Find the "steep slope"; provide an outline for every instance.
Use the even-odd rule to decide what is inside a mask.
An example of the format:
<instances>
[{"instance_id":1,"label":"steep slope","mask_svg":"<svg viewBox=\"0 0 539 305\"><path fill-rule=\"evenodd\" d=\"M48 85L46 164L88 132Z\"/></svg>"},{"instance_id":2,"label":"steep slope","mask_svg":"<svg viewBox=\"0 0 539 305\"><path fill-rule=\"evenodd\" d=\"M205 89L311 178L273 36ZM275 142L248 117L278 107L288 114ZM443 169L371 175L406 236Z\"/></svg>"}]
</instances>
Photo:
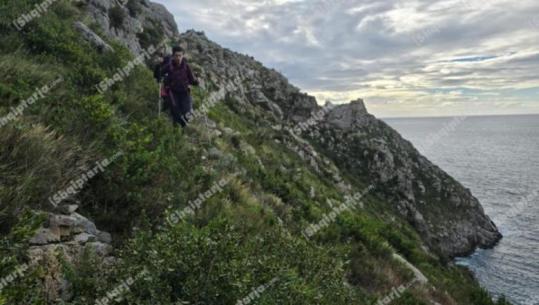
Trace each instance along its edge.
<instances>
[{"instance_id":1,"label":"steep slope","mask_svg":"<svg viewBox=\"0 0 539 305\"><path fill-rule=\"evenodd\" d=\"M189 50L189 60L204 83L194 90L196 118L188 130L173 129L166 115L157 116L156 97L158 89L147 66L132 64L145 40L138 29L123 25L121 34L110 30L110 22L91 22L96 15L112 17L128 12L131 5L155 6L145 1L133 1L124 6L118 1L59 2L18 31L10 22L35 7L37 0L7 1L5 10L0 11L0 66L4 72L0 77L1 118L34 93L37 84L49 84L62 76L60 84L0 128L0 230L1 273L14 277L1 283L0 304L111 304L163 304L333 304L495 304L466 270L447 263L427 249L426 244L436 251L437 245L399 213L392 197L384 194L385 185L369 189L379 170L343 162L339 150L300 135L300 130L326 132L325 124L334 124L337 112L319 107L313 97L303 94L276 71L268 69L250 57L221 48L199 32L189 31L176 38ZM46 214L54 210L50 198L69 187L98 163L118 154L122 155L82 185L82 189L59 204L79 204L78 213L61 219L84 219L85 227L57 225ZM50 253L33 264L31 259L38 227L51 236L58 253ZM98 230L111 232L114 249L110 252L108 235L99 237L107 243L105 255L96 250L90 235L103 235ZM176 36L169 20L153 43ZM128 67L132 68L104 91L98 85ZM150 20L148 11L128 18ZM123 19L112 21L115 27L136 21ZM373 118L369 125L388 131ZM365 120L369 117L362 112L350 118ZM78 254L67 253L75 241ZM418 208L427 220L431 215ZM479 210L476 218L486 219ZM406 143L395 136L395 143ZM81 32L80 21L87 25ZM377 139L374 132L366 136Z\"/></svg>"},{"instance_id":2,"label":"steep slope","mask_svg":"<svg viewBox=\"0 0 539 305\"><path fill-rule=\"evenodd\" d=\"M303 134L325 154L332 159L341 170L368 184L374 185L379 193L391 201L396 211L413 225L432 249L447 257L468 254L478 247L490 247L502 238L495 225L485 214L477 199L467 189L425 158L407 141L385 123L368 114L362 100L328 109L320 108L313 97L303 94L276 71L264 68L251 58L228 51L211 42L201 33L190 31L180 37L180 41L184 42L196 63L202 65L205 73L203 78L212 80L218 87L222 87L240 103L259 105L270 111L276 120L274 124L283 125L283 129L295 131L297 136Z\"/></svg>"}]
</instances>

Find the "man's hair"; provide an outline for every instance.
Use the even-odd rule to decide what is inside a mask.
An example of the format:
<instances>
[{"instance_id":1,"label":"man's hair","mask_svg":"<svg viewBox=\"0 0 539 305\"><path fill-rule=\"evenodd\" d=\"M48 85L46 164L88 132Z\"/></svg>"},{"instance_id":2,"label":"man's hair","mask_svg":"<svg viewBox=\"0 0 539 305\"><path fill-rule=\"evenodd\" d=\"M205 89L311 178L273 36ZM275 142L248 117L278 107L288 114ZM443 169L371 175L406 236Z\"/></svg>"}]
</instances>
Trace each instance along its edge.
<instances>
[{"instance_id":1,"label":"man's hair","mask_svg":"<svg viewBox=\"0 0 539 305\"><path fill-rule=\"evenodd\" d=\"M172 50L172 54L176 54L174 53L179 52L183 53L185 52L183 48L179 46L174 46Z\"/></svg>"}]
</instances>

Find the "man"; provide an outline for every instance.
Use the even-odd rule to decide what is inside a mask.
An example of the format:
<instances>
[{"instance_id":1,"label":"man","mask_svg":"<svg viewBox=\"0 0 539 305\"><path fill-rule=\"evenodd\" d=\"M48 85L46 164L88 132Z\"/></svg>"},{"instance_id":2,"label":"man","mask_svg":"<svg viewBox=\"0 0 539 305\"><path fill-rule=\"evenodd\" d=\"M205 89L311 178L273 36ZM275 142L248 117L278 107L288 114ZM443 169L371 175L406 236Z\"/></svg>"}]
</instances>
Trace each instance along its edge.
<instances>
[{"instance_id":1,"label":"man","mask_svg":"<svg viewBox=\"0 0 539 305\"><path fill-rule=\"evenodd\" d=\"M199 82L193 74L190 67L187 62L184 50L178 46L173 48L172 56L168 58L164 57L162 64L157 67L154 73L159 82L164 76L164 90L163 94L165 102L165 107L171 110L173 121L183 127L187 127L188 116L192 111L192 99L190 94L192 85L198 86Z\"/></svg>"}]
</instances>

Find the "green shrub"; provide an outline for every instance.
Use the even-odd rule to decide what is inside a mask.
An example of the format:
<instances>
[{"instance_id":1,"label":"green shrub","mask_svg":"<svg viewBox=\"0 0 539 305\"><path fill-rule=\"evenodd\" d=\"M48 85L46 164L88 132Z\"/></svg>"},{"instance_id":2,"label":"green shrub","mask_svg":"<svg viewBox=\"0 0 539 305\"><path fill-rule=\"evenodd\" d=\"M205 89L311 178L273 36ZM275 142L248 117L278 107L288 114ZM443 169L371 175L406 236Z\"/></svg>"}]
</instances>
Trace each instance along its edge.
<instances>
[{"instance_id":1,"label":"green shrub","mask_svg":"<svg viewBox=\"0 0 539 305\"><path fill-rule=\"evenodd\" d=\"M111 8L110 7L108 14L110 22L110 26L113 28L120 29L122 28L126 17L127 17L125 12L123 8L121 6L117 5Z\"/></svg>"},{"instance_id":2,"label":"green shrub","mask_svg":"<svg viewBox=\"0 0 539 305\"><path fill-rule=\"evenodd\" d=\"M5 234L1 231L0 238L0 273L4 278L16 271L16 268L26 265L30 267L20 276L16 277L13 282L8 283L0 291L0 304L19 305L46 305L45 300L41 292L42 287L39 278L41 270L40 266L31 266L26 254L29 248L28 241L35 232L39 226L43 224L46 218L44 214L36 213L25 209L20 212L15 225Z\"/></svg>"},{"instance_id":3,"label":"green shrub","mask_svg":"<svg viewBox=\"0 0 539 305\"><path fill-rule=\"evenodd\" d=\"M152 21L150 24L144 27L142 32L137 34L137 38L138 38L142 48L146 49L151 46L156 46L160 44L163 40L165 38L164 31L161 25Z\"/></svg>"}]
</instances>

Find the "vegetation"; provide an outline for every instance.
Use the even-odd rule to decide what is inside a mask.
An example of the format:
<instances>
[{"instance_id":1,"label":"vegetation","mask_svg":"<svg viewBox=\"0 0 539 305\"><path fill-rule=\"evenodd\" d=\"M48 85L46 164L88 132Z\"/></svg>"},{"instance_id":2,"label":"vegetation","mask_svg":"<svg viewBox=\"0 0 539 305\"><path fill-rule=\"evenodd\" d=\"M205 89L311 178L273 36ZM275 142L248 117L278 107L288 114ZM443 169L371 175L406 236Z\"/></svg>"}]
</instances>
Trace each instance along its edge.
<instances>
[{"instance_id":1,"label":"vegetation","mask_svg":"<svg viewBox=\"0 0 539 305\"><path fill-rule=\"evenodd\" d=\"M150 26L145 27L142 32L137 34L137 38L138 38L143 49L147 49L149 46L154 45L154 46L159 44L163 41L165 37L164 32L161 26L156 22L150 20Z\"/></svg>"},{"instance_id":2,"label":"vegetation","mask_svg":"<svg viewBox=\"0 0 539 305\"><path fill-rule=\"evenodd\" d=\"M36 87L62 77L62 83L6 126L0 128L0 229L1 275L8 274L27 261L28 240L44 219L37 211L51 210L47 198L94 163L121 151L125 154L102 174L90 181L76 198L84 214L95 220L100 228L115 234L117 263L107 267L95 253L86 252L75 265L65 261L62 268L74 291L72 298L63 304L93 304L126 279L140 275L117 304L235 304L259 287L275 280L255 301L260 304L373 304L396 287L410 282L414 276L408 268L392 258L393 253L400 253L427 275L430 284L413 286L393 304L429 304L432 299L442 304L465 304L490 305L495 304L464 269L443 264L424 250L417 235L407 224L394 221L384 212L382 199L372 196L366 198L366 209L343 212L333 224L307 240L301 232L310 224L318 222L331 208L326 201L343 202L344 197L327 177L310 168L295 152L277 142L283 136L263 123L264 112L256 107L242 113L232 98L221 102L208 114L220 129L232 131L217 137L204 123L197 121L186 131L175 129L165 116L157 117L155 103L157 87L148 68L140 67L105 93L98 93L95 84L112 75L132 58L126 49L112 42L115 52L100 54L78 36L71 26L80 16L78 10L66 1L56 3L48 13L31 22L19 33L7 22L32 8L38 0L9 1L0 13L0 91L0 118L33 93ZM34 265L30 271L0 291L0 305L13 304L35 305L48 303L41 282L47 270ZM172 224L165 221L174 211L182 209L223 177L231 180L221 191L204 202L194 215ZM210 93L202 89L194 89L195 104L198 108ZM122 24L120 14L113 9L110 15L116 27ZM364 186L357 181L357 190Z\"/></svg>"},{"instance_id":3,"label":"vegetation","mask_svg":"<svg viewBox=\"0 0 539 305\"><path fill-rule=\"evenodd\" d=\"M126 15L122 7L118 5L116 5L109 10L109 13L110 25L112 28L121 29L123 25L123 23L126 17Z\"/></svg>"}]
</instances>

